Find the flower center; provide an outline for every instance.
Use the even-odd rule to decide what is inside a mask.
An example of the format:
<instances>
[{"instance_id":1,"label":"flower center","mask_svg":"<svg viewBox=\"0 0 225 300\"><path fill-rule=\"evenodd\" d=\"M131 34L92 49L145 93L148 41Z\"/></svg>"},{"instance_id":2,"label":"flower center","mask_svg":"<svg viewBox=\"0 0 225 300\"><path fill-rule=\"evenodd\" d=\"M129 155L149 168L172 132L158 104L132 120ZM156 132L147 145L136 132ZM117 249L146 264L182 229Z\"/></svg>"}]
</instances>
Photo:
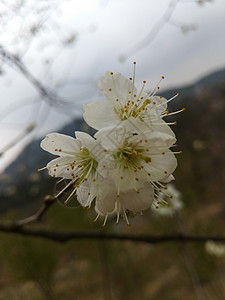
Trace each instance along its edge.
<instances>
[{"instance_id":1,"label":"flower center","mask_svg":"<svg viewBox=\"0 0 225 300\"><path fill-rule=\"evenodd\" d=\"M149 99L145 99L143 102L143 97L140 98L142 99L136 99L136 95L133 95L133 100L127 100L124 106L118 103L119 104L116 103L114 107L114 112L119 116L121 120L126 120L130 117L134 117L134 118L138 117L143 120L143 116L144 112L148 110L147 105L151 103L151 102Z\"/></svg>"},{"instance_id":2,"label":"flower center","mask_svg":"<svg viewBox=\"0 0 225 300\"><path fill-rule=\"evenodd\" d=\"M87 180L89 175L95 175L97 169L98 163L96 159L94 157L89 151L86 147L85 147L81 149L80 153L78 153L75 155L75 159L71 164L71 168L75 170L74 174L75 172L74 178L78 178L75 183L76 187L77 186L82 182Z\"/></svg>"},{"instance_id":3,"label":"flower center","mask_svg":"<svg viewBox=\"0 0 225 300\"><path fill-rule=\"evenodd\" d=\"M140 146L137 146L137 144L133 145L132 143L129 143L127 139L125 139L122 146L114 152L114 158L124 167L122 168L127 168L131 167L134 169L141 168L141 163L144 161L148 163L149 162L151 162L151 158L147 156L144 155L144 151L145 151L144 147Z\"/></svg>"}]
</instances>

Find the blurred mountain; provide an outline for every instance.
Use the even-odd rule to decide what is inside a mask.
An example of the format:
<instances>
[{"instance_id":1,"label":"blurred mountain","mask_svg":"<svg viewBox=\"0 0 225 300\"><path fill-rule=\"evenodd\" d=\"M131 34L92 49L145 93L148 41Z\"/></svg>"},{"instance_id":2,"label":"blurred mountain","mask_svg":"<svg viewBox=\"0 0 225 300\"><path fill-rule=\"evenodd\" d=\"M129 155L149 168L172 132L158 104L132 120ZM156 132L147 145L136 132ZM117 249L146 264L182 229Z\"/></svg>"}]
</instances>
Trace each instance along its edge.
<instances>
[{"instance_id":1,"label":"blurred mountain","mask_svg":"<svg viewBox=\"0 0 225 300\"><path fill-rule=\"evenodd\" d=\"M173 120L177 120L177 126L172 127L177 136L179 147L184 151L184 157L192 154L192 158L189 162L194 176L200 180L207 172L212 181L219 176L223 178L225 173L224 171L225 159L224 160L225 146L225 69L213 73L201 79L194 84L177 89L172 89L159 93L168 99L179 92L180 96L169 103L169 110L173 112L185 106L187 110L183 113L178 114L172 117L167 117L166 121ZM41 200L43 196L50 193L54 193L55 181L44 171L37 174L37 169L45 166L52 158L52 156L40 148L40 140L35 140L29 144L8 168L0 176L0 211L10 208L20 208L29 203L29 199L32 199L32 203L36 203ZM91 128L86 125L82 119L78 119L57 131L74 137L74 131L80 130L93 134L94 132ZM187 172L179 166L181 172ZM185 166L186 169L190 167Z\"/></svg>"}]
</instances>

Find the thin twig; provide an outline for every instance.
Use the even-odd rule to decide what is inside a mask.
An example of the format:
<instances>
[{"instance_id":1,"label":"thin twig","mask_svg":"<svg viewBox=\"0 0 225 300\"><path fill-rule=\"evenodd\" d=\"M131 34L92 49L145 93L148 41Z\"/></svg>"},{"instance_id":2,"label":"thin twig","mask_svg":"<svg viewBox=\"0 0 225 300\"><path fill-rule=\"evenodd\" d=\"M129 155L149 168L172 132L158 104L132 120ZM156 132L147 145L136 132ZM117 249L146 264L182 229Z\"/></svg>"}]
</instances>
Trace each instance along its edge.
<instances>
[{"instance_id":1,"label":"thin twig","mask_svg":"<svg viewBox=\"0 0 225 300\"><path fill-rule=\"evenodd\" d=\"M154 25L151 29L147 36L137 43L132 47L123 55L121 55L119 59L120 61L124 61L128 56L130 56L135 53L149 45L156 37L163 28L169 21L170 20L177 5L180 0L171 0L167 8L162 16Z\"/></svg>"},{"instance_id":2,"label":"thin twig","mask_svg":"<svg viewBox=\"0 0 225 300\"><path fill-rule=\"evenodd\" d=\"M44 198L44 201L42 205L38 211L33 215L22 220L17 221L15 225L18 227L26 225L31 223L36 222L41 220L43 216L52 204L55 203L56 199L56 197L48 195Z\"/></svg>"},{"instance_id":3,"label":"thin twig","mask_svg":"<svg viewBox=\"0 0 225 300\"><path fill-rule=\"evenodd\" d=\"M3 60L4 60L9 64L10 64L18 69L24 76L27 79L34 85L42 97L51 105L65 105L70 103L63 99L62 99L52 91L48 88L43 85L27 68L20 59L20 58L13 55L8 51L5 49L0 45L0 55L1 55Z\"/></svg>"}]
</instances>

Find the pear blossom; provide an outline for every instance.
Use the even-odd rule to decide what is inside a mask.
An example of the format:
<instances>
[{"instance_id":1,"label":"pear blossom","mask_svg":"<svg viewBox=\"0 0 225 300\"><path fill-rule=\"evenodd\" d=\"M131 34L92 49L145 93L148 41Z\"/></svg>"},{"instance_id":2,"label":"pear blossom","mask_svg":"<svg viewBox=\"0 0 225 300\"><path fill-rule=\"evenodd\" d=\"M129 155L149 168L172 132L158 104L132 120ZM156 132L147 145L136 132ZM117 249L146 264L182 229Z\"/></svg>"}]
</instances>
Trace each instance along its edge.
<instances>
[{"instance_id":1,"label":"pear blossom","mask_svg":"<svg viewBox=\"0 0 225 300\"><path fill-rule=\"evenodd\" d=\"M131 189L120 193L119 198L117 192L117 191L113 182L108 178L101 180L101 185L96 193L95 210L97 214L95 221L101 216L105 217L104 218L103 226L105 226L107 220L110 215L117 215L116 221L117 225L121 216L128 225L130 225L129 220L129 214L135 215L137 213L142 213L142 211L146 210L151 206L154 199L154 189L150 183L145 183L143 187L136 193ZM85 205L88 194L88 187L82 186L78 191L78 200L83 207Z\"/></svg>"},{"instance_id":2,"label":"pear blossom","mask_svg":"<svg viewBox=\"0 0 225 300\"><path fill-rule=\"evenodd\" d=\"M145 182L150 182L156 189L160 181L167 181L173 179L171 175L177 166L177 161L173 152L168 148L173 145L176 140L173 136L158 132L133 133L125 127L121 126L116 128L110 127L102 129L95 134L97 141L99 141L107 152L107 154L103 157L99 163L100 166L99 171L102 176L106 178L111 178L115 185L117 190L117 196L120 196L120 191L124 192L132 189L139 193L139 189L143 187Z\"/></svg>"},{"instance_id":3,"label":"pear blossom","mask_svg":"<svg viewBox=\"0 0 225 300\"><path fill-rule=\"evenodd\" d=\"M58 193L57 197L65 191L69 186L73 186L73 191L67 199L66 202L75 194L77 194L79 199L79 190L84 187L88 187L88 194L84 206L90 206L92 201L96 197L98 180L98 174L97 169L98 163L95 156L95 153L98 148L96 140L86 133L82 132L75 132L76 138L57 133L48 134L41 143L41 148L50 153L59 156L59 157L50 161L44 169L47 168L49 173L52 177L59 177L70 180L63 190Z\"/></svg>"},{"instance_id":4,"label":"pear blossom","mask_svg":"<svg viewBox=\"0 0 225 300\"><path fill-rule=\"evenodd\" d=\"M181 193L177 190L173 184L169 183L166 187L166 190L160 191L155 195L155 198L153 202L152 209L154 212L160 215L168 216L172 216L176 213L174 212L181 210L183 207L183 203L181 200Z\"/></svg>"},{"instance_id":5,"label":"pear blossom","mask_svg":"<svg viewBox=\"0 0 225 300\"><path fill-rule=\"evenodd\" d=\"M88 104L84 105L84 113L83 115L84 119L88 125L98 130L110 126L116 126L122 122L131 118L136 118L141 121L140 126L148 127L148 130L167 133L168 134L175 135L168 125L162 118L168 115L175 114L185 109L172 113L167 110L167 103L175 98L178 94L168 100L161 96L157 96L155 95L158 89L158 85L149 93L144 92L146 81L143 81L143 85L139 92L135 86L135 68L133 78L126 79L121 73L115 73L108 71L106 72L105 76L102 76L98 84L98 88L103 93L106 98L105 100L101 100ZM175 124L174 122L169 124Z\"/></svg>"},{"instance_id":6,"label":"pear blossom","mask_svg":"<svg viewBox=\"0 0 225 300\"><path fill-rule=\"evenodd\" d=\"M131 189L120 193L119 198L116 190L111 183L110 185L106 183L106 188L100 191L102 192L97 196L96 200L95 209L97 213L97 216L95 220L97 220L100 215L105 217L103 225L104 226L109 215L112 214L116 214L117 217L116 220L117 225L121 216L129 226L130 225L129 220L129 214L134 215L137 213L142 213L142 211L147 210L151 206L154 199L154 189L150 183L145 183L141 189L136 193Z\"/></svg>"},{"instance_id":7,"label":"pear blossom","mask_svg":"<svg viewBox=\"0 0 225 300\"><path fill-rule=\"evenodd\" d=\"M170 148L175 146L176 140L175 135L169 126L176 123L166 123L163 118L180 112L185 109L170 113L167 108L167 103L174 99L177 95L168 100L160 96L156 96L158 85L149 93L144 92L146 81L143 81L143 87L138 91L135 85L135 62L133 78L126 79L121 73L106 72L97 85L107 99L84 105L84 118L87 124L98 130L94 137L79 131L75 132L75 138L57 133L48 134L41 143L42 149L58 156L41 169L47 169L50 176L68 180L68 184L55 196L59 197L69 187L73 187L72 191L66 200L65 204L74 196L83 207L90 207L95 201L96 221L100 216L104 216L103 227L110 215L116 215L116 224L122 218L129 225L129 216L134 215L150 208L152 204L159 206L166 201L165 197L172 198L172 190L164 185L174 179L173 173L177 165L176 154L181 152L173 152ZM178 209L178 198L172 205L173 209ZM173 199L169 199L171 204Z\"/></svg>"}]
</instances>

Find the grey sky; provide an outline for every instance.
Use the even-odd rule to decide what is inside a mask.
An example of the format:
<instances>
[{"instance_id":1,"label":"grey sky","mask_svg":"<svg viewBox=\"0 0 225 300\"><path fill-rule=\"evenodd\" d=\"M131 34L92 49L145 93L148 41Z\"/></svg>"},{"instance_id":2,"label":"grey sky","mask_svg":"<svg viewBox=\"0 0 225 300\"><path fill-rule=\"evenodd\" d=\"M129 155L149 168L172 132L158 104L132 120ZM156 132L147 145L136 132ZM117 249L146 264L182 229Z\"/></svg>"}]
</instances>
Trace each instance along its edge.
<instances>
[{"instance_id":1,"label":"grey sky","mask_svg":"<svg viewBox=\"0 0 225 300\"><path fill-rule=\"evenodd\" d=\"M115 72L120 72L129 77L132 75L132 61L137 61L136 77L138 86L144 80L149 81L148 90L154 86L162 75L166 76L160 88L177 87L190 83L212 71L225 67L225 41L224 37L225 27L225 0L217 0L200 5L193 1L172 1L172 3L178 2L171 19L170 23L190 26L194 23L197 29L184 34L179 27L170 24L166 24L151 43L145 42L145 46L127 56L126 60L122 64L118 59L122 54L126 55L132 49L138 47L163 15L171 1L167 0L142 0L138 1L124 0L78 0L61 3L49 19L47 29L33 41L23 57L24 62L35 76L45 84L56 90L64 97L77 104L73 108L63 113L43 103L39 103L23 106L39 98L38 94L34 87L15 71L5 67L7 71L5 75L0 78L1 94L0 123L1 149L13 138L19 135L24 128L33 122L39 126L34 134L39 137L56 129L82 113L82 104L101 97L97 90L97 83L100 76L110 69ZM8 30L0 41L3 45L16 35L19 19L8 25ZM0 160L0 170L24 144L22 143L4 155ZM27 47L22 42L16 46L11 46L6 49L12 52L17 48L20 54ZM75 43L69 47L64 48L61 42L75 36ZM34 16L26 19L27 24L32 24ZM42 65L43 61L49 62L49 64ZM21 108L12 112L17 106ZM49 69L46 75L46 65Z\"/></svg>"}]
</instances>

